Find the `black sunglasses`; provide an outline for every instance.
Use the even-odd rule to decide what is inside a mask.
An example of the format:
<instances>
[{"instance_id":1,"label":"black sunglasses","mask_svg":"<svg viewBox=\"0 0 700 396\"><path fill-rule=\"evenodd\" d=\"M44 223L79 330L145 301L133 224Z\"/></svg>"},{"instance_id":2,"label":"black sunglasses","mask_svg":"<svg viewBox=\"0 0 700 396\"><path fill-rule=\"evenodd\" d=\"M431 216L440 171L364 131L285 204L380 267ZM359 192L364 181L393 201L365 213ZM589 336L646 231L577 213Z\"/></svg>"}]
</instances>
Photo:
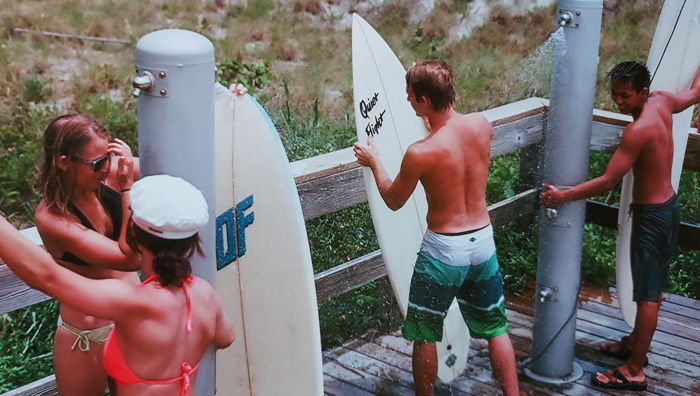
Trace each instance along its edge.
<instances>
[{"instance_id":1,"label":"black sunglasses","mask_svg":"<svg viewBox=\"0 0 700 396\"><path fill-rule=\"evenodd\" d=\"M93 172L97 172L101 170L103 167L105 163L109 162L111 155L107 154L103 156L93 160L89 160L82 158L78 156L73 157L73 160L79 160L83 162L91 165L92 167Z\"/></svg>"}]
</instances>

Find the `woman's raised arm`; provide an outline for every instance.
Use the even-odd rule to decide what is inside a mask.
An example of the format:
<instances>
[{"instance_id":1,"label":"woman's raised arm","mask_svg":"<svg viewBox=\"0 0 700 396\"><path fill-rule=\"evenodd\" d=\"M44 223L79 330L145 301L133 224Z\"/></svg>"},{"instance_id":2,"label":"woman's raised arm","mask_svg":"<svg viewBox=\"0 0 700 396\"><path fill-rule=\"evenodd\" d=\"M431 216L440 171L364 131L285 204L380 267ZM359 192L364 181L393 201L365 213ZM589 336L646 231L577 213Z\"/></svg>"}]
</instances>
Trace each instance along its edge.
<instances>
[{"instance_id":1,"label":"woman's raised arm","mask_svg":"<svg viewBox=\"0 0 700 396\"><path fill-rule=\"evenodd\" d=\"M115 279L103 279L97 280L84 277L58 265L48 253L28 239L10 224L4 217L0 216L0 259L20 278L29 286L42 291L60 301L75 307L88 314L108 319L113 319L145 304L137 299L136 289L138 285Z\"/></svg>"}]
</instances>

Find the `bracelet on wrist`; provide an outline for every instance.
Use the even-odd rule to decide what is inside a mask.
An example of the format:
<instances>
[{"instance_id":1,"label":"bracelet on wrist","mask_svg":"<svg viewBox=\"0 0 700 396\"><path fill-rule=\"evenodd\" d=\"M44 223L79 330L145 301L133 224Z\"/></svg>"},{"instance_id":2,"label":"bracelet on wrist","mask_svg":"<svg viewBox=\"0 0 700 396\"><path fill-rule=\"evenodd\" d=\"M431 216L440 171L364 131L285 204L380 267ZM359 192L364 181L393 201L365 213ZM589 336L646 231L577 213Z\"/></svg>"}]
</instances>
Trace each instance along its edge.
<instances>
[{"instance_id":1,"label":"bracelet on wrist","mask_svg":"<svg viewBox=\"0 0 700 396\"><path fill-rule=\"evenodd\" d=\"M124 188L126 189L121 189L121 193L127 192L131 190L130 188Z\"/></svg>"}]
</instances>

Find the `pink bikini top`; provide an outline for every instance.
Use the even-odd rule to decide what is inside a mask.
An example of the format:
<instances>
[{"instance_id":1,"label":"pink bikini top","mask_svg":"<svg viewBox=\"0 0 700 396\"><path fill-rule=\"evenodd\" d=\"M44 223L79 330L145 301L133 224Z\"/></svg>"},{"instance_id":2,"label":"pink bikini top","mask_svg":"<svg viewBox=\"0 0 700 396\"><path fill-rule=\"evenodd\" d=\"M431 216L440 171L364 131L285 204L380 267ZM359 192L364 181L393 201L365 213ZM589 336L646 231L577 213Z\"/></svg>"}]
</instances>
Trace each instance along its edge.
<instances>
[{"instance_id":1,"label":"pink bikini top","mask_svg":"<svg viewBox=\"0 0 700 396\"><path fill-rule=\"evenodd\" d=\"M103 349L103 364L106 371L109 375L115 379L118 384L128 384L143 383L159 385L165 384L169 384L180 381L181 385L180 396L187 396L191 383L190 377L195 373L198 368L199 364L193 367L186 361L181 364L181 375L172 379L164 380L150 380L142 379L133 372L125 360L116 338L116 327L111 330ZM192 332L191 319L192 309L187 284L191 284L194 280L194 276L190 276L182 282L187 305L186 332ZM155 274L144 281L141 285L147 284L157 278Z\"/></svg>"}]
</instances>

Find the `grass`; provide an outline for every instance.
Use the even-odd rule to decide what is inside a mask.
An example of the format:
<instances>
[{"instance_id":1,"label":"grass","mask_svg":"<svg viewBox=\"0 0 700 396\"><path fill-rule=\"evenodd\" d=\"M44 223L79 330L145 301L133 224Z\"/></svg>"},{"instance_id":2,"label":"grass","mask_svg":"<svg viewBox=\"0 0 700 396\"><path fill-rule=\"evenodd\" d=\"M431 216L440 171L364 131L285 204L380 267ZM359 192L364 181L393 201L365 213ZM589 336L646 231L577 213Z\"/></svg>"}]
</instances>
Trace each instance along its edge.
<instances>
[{"instance_id":1,"label":"grass","mask_svg":"<svg viewBox=\"0 0 700 396\"><path fill-rule=\"evenodd\" d=\"M0 345L2 345L2 354L0 354L0 392L4 393L21 386L34 379L42 378L53 373L52 360L53 336L57 319L57 301L47 301L27 308L16 311L9 315L0 315Z\"/></svg>"},{"instance_id":2,"label":"grass","mask_svg":"<svg viewBox=\"0 0 700 396\"><path fill-rule=\"evenodd\" d=\"M221 83L243 82L269 112L280 133L290 161L348 147L355 139L352 105L351 40L346 16L322 7L327 2L288 2L231 0L229 6L217 7L214 2L163 1L119 2L112 0L25 2L1 1L0 27L6 32L15 27L128 39L133 43L152 30L177 27L199 32L212 40L219 60L217 78ZM18 225L30 224L37 199L31 176L40 157L40 135L50 119L69 110L88 113L105 123L112 133L137 149L135 102L129 95L134 63L133 46L106 44L2 33L0 41L0 211ZM533 96L549 96L548 48L541 46L553 31L553 7L537 9L525 15L514 15L506 8L495 8L486 24L464 39L452 38L445 26L470 8L470 1L441 2L423 21L411 21L414 1L389 0L364 11L363 16L379 31L406 66L422 58L440 56L455 69L458 112L478 111ZM49 353L56 305L45 304L0 316L0 392L44 376L51 371ZM605 10L600 51L596 107L615 111L603 74L622 59L645 59L662 0L641 2L618 2ZM376 239L366 203L306 222L316 273L377 249ZM356 290L319 305L323 347L330 347L379 324L379 290L372 282ZM497 228L496 240L507 290L522 293L534 279L537 255L537 235L534 220L523 219ZM582 279L605 287L614 275L615 231L586 224L582 262ZM517 184L521 154L512 153L492 161L487 196L489 204L510 197L528 187ZM680 251L667 291L700 298L700 252ZM700 180L697 173L684 172L679 193L684 221L700 224L700 204L697 197ZM610 154L591 153L590 176L602 174ZM619 190L596 199L615 204L619 201ZM48 331L31 339L38 328Z\"/></svg>"},{"instance_id":3,"label":"grass","mask_svg":"<svg viewBox=\"0 0 700 396\"><path fill-rule=\"evenodd\" d=\"M372 252L378 248L376 236L369 213L369 208L367 202L340 211L311 220L306 223L314 267L316 273L336 266L353 259ZM323 349L336 345L353 336L379 324L378 312L378 289L373 281L355 290L323 303L319 304L319 309L322 343Z\"/></svg>"}]
</instances>

